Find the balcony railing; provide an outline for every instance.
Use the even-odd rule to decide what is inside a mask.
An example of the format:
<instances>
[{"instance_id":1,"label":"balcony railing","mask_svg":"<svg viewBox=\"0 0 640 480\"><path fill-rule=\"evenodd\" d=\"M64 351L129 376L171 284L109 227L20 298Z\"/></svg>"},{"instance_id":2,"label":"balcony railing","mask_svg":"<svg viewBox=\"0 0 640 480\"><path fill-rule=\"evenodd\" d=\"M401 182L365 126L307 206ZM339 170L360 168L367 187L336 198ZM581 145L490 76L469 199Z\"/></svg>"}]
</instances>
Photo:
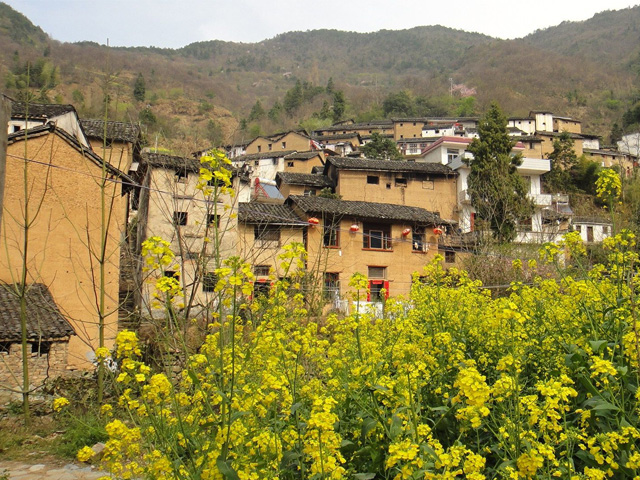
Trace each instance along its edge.
<instances>
[{"instance_id":1,"label":"balcony railing","mask_svg":"<svg viewBox=\"0 0 640 480\"><path fill-rule=\"evenodd\" d=\"M533 194L529 193L528 196L537 206L550 206L552 205L552 201L553 199L551 194Z\"/></svg>"}]
</instances>

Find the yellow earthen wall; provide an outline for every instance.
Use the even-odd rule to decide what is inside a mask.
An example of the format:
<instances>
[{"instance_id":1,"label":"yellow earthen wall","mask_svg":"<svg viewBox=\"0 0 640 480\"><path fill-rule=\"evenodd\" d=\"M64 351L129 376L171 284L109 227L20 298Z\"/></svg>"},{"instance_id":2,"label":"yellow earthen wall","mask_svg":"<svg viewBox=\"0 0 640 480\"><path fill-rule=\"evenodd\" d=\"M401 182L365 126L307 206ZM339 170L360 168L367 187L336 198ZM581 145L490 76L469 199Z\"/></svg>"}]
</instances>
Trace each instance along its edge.
<instances>
[{"instance_id":1,"label":"yellow earthen wall","mask_svg":"<svg viewBox=\"0 0 640 480\"><path fill-rule=\"evenodd\" d=\"M69 341L69 367L74 368L90 368L91 364L88 359L99 344L97 293L100 283L99 267L94 257L100 250L102 220L100 188L97 183L102 173L101 168L88 159L55 134L48 134L23 141L19 141L8 146L5 198L2 231L0 235L0 281L12 283L19 281L23 263L23 231L20 224L24 222L24 157L45 164L27 163L29 213L31 224L28 234L27 251L28 283L38 282L47 285L57 305L73 326L77 334ZM107 207L114 213L107 223L108 231L106 250L108 258L105 273L105 342L107 347L112 347L117 329L120 243L124 230L125 197L120 196L121 186L109 181L106 192Z\"/></svg>"}]
</instances>

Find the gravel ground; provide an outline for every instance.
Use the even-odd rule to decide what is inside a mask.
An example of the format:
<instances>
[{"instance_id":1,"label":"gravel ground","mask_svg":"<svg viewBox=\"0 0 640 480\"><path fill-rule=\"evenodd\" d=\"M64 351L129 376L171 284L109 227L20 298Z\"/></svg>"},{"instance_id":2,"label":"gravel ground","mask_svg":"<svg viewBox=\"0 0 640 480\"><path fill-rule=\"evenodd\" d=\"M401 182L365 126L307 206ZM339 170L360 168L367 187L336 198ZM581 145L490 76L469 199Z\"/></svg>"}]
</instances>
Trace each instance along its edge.
<instances>
[{"instance_id":1,"label":"gravel ground","mask_svg":"<svg viewBox=\"0 0 640 480\"><path fill-rule=\"evenodd\" d=\"M7 474L9 479L14 480L95 480L100 477L107 474L98 470L91 466L80 465L72 463L64 464L38 463L40 464L18 462L20 461L0 461L0 479L6 478L2 476Z\"/></svg>"}]
</instances>

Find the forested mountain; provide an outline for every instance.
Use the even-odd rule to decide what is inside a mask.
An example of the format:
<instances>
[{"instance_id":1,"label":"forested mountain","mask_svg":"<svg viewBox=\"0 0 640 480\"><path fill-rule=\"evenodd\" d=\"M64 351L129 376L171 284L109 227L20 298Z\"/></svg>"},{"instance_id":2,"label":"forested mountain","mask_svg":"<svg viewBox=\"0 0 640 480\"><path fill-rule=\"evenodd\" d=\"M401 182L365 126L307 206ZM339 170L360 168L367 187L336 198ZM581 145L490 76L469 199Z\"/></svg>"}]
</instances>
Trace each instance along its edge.
<instances>
[{"instance_id":1,"label":"forested mountain","mask_svg":"<svg viewBox=\"0 0 640 480\"><path fill-rule=\"evenodd\" d=\"M217 41L197 42L178 49L142 48L111 48L91 42L59 43L5 4L0 4L0 54L5 91L11 96L29 95L33 100L73 103L84 117L104 116L106 102L109 119L143 122L154 141L190 151L214 142L243 140L258 134L299 126L311 128L345 117L367 120L392 115L479 114L495 99L509 115L526 115L531 109L548 109L557 114L577 117L583 121L583 130L607 136L614 122L619 122L640 98L640 7L601 13L584 22L567 22L516 40L501 40L439 26L418 27L406 30L360 33L325 30L285 33L268 40L251 44Z\"/></svg>"}]
</instances>

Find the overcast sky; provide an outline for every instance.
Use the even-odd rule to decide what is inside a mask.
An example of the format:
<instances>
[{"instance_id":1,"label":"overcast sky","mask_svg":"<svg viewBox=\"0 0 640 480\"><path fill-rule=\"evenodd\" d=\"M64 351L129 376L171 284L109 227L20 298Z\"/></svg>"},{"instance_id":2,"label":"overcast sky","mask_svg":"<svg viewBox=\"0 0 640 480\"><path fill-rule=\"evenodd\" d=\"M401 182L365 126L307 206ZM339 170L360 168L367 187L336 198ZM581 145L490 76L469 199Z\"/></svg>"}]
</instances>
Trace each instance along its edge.
<instances>
[{"instance_id":1,"label":"overcast sky","mask_svg":"<svg viewBox=\"0 0 640 480\"><path fill-rule=\"evenodd\" d=\"M386 29L398 30L424 25L440 25L472 32L477 32L505 39L522 37L536 30L557 25L563 21L583 21L604 10L625 8L639 3L619 0L538 0L533 2L497 0L482 1L388 0L241 0L3 0L28 18L56 40L70 42L88 40L115 46L150 46L178 48L194 42L214 39L245 42L257 42L285 32L311 30L324 28L362 32L370 32Z\"/></svg>"}]
</instances>

